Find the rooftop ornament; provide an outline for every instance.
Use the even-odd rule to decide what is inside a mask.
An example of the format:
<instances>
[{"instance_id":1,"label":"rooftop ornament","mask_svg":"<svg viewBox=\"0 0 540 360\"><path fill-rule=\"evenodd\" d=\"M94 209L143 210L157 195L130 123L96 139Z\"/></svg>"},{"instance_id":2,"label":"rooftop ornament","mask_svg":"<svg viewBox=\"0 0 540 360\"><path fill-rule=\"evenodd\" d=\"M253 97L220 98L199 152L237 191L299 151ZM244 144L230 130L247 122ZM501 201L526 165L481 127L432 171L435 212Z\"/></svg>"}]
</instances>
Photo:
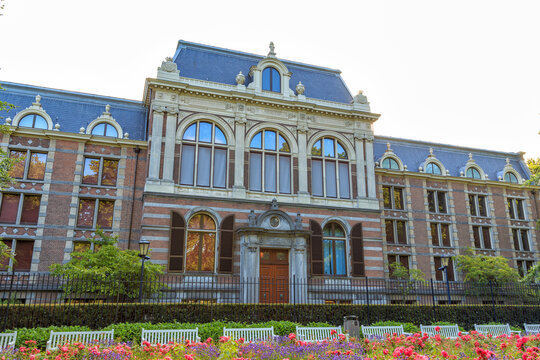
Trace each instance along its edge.
<instances>
[{"instance_id":1,"label":"rooftop ornament","mask_svg":"<svg viewBox=\"0 0 540 360\"><path fill-rule=\"evenodd\" d=\"M273 42L270 42L269 47L270 50L267 56L270 57L276 57L275 48L275 46Z\"/></svg>"}]
</instances>

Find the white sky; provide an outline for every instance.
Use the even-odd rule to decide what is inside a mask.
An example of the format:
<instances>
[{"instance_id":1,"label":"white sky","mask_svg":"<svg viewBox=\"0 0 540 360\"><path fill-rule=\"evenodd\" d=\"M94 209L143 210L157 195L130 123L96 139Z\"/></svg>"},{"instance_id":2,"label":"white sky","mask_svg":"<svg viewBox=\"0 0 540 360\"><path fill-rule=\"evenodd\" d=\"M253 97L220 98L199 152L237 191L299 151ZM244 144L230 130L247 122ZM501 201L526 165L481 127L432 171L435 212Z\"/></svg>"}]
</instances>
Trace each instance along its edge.
<instances>
[{"instance_id":1,"label":"white sky","mask_svg":"<svg viewBox=\"0 0 540 360\"><path fill-rule=\"evenodd\" d=\"M268 52L268 42L274 41L278 58L341 69L342 75L353 95L361 88L369 98L372 111L383 114L375 126L376 134L512 152L525 151L526 157L540 157L540 2L536 0L500 1L462 0L442 1L392 0L276 1L130 0L5 0L4 15L0 17L0 80L141 100L145 77L155 77L157 68L166 56L172 56L180 39L264 55Z\"/></svg>"}]
</instances>

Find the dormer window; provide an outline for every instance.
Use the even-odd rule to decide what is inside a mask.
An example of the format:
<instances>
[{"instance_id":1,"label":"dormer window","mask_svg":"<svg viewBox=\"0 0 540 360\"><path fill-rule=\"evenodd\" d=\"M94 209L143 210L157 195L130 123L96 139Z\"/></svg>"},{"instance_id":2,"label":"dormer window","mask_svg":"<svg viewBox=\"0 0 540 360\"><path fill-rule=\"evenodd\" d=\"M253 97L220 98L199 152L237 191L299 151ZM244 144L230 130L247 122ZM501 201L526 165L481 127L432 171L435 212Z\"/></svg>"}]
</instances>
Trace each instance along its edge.
<instances>
[{"instance_id":1,"label":"dormer window","mask_svg":"<svg viewBox=\"0 0 540 360\"><path fill-rule=\"evenodd\" d=\"M399 165L395 159L388 157L382 161L382 163L381 167L387 169L396 170L400 170L400 169Z\"/></svg>"},{"instance_id":2,"label":"dormer window","mask_svg":"<svg viewBox=\"0 0 540 360\"><path fill-rule=\"evenodd\" d=\"M510 172L506 172L504 176L504 181L517 184L518 183L519 183L518 179L514 173Z\"/></svg>"},{"instance_id":3,"label":"dormer window","mask_svg":"<svg viewBox=\"0 0 540 360\"><path fill-rule=\"evenodd\" d=\"M262 90L263 90L281 93L281 78L280 74L278 70L272 67L268 67L263 70L262 75Z\"/></svg>"},{"instance_id":4,"label":"dormer window","mask_svg":"<svg viewBox=\"0 0 540 360\"><path fill-rule=\"evenodd\" d=\"M19 121L18 126L23 127L33 128L40 129L48 129L48 124L46 120L41 116L37 114L33 113L25 116Z\"/></svg>"},{"instance_id":5,"label":"dormer window","mask_svg":"<svg viewBox=\"0 0 540 360\"><path fill-rule=\"evenodd\" d=\"M481 176L479 171L475 168L473 167L471 167L467 169L466 173L466 177L474 179L481 179Z\"/></svg>"},{"instance_id":6,"label":"dormer window","mask_svg":"<svg viewBox=\"0 0 540 360\"><path fill-rule=\"evenodd\" d=\"M425 172L431 174L441 175L442 173L441 169L437 164L433 163L428 163L426 166Z\"/></svg>"},{"instance_id":7,"label":"dormer window","mask_svg":"<svg viewBox=\"0 0 540 360\"><path fill-rule=\"evenodd\" d=\"M91 133L93 135L105 136L114 137L118 137L118 133L116 129L113 125L108 123L102 122L93 127Z\"/></svg>"}]
</instances>

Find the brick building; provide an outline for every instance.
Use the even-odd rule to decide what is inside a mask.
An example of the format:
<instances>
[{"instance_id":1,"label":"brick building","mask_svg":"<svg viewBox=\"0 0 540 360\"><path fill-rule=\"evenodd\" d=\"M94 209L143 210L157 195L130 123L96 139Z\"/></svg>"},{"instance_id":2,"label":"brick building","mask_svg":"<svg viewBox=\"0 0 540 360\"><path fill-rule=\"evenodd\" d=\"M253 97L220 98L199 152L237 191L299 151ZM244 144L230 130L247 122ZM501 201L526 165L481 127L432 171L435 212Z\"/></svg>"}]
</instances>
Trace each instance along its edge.
<instances>
[{"instance_id":1,"label":"brick building","mask_svg":"<svg viewBox=\"0 0 540 360\"><path fill-rule=\"evenodd\" d=\"M151 241L152 261L163 265L167 272L192 275L271 279L315 279L347 281L364 277L389 278L388 263L397 262L409 268L419 268L430 278L441 281L440 258L462 253L469 247L479 254L502 255L523 273L538 260L538 232L534 226L539 213L537 188L522 185L529 175L520 153L505 153L373 135L378 114L371 112L368 100L362 93L352 97L337 70L278 59L272 44L267 57L180 41L174 56L163 61L155 78L146 79L142 102L7 83L0 97L20 107L8 113L6 121L15 131L3 136L2 147L13 157L25 158L13 170L18 183L3 192L0 210L1 237L17 252L16 271L47 271L49 264L68 261L74 249L86 246L97 225L119 236L121 247L136 248L140 239ZM252 300L261 301L277 295L260 290ZM460 278L450 262L450 280Z\"/></svg>"}]
</instances>

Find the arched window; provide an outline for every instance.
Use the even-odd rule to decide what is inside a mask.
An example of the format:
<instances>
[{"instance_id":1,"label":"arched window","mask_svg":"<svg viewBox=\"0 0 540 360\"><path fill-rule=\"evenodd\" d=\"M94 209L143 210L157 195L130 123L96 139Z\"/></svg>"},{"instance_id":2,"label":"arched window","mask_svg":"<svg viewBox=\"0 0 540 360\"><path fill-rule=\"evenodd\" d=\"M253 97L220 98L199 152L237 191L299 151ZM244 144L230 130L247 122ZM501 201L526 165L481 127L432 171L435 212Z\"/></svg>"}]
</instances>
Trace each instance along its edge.
<instances>
[{"instance_id":1,"label":"arched window","mask_svg":"<svg viewBox=\"0 0 540 360\"><path fill-rule=\"evenodd\" d=\"M477 168L471 167L467 169L466 173L466 177L472 178L475 179L481 179L481 177L480 173Z\"/></svg>"},{"instance_id":2,"label":"arched window","mask_svg":"<svg viewBox=\"0 0 540 360\"><path fill-rule=\"evenodd\" d=\"M46 120L41 116L37 114L33 113L25 116L18 122L18 126L25 127L41 129L48 129L48 124Z\"/></svg>"},{"instance_id":3,"label":"arched window","mask_svg":"<svg viewBox=\"0 0 540 360\"><path fill-rule=\"evenodd\" d=\"M208 214L195 214L190 219L188 223L186 249L186 271L214 272L215 256L216 232L216 225L213 219Z\"/></svg>"},{"instance_id":4,"label":"arched window","mask_svg":"<svg viewBox=\"0 0 540 360\"><path fill-rule=\"evenodd\" d=\"M118 132L115 127L111 124L105 122L101 122L93 127L91 131L92 136L93 135L106 136L113 137L118 137Z\"/></svg>"},{"instance_id":5,"label":"arched window","mask_svg":"<svg viewBox=\"0 0 540 360\"><path fill-rule=\"evenodd\" d=\"M338 223L332 222L326 225L323 230L323 243L324 265L324 275L346 275L346 252L345 247L346 237L343 228Z\"/></svg>"},{"instance_id":6,"label":"arched window","mask_svg":"<svg viewBox=\"0 0 540 360\"><path fill-rule=\"evenodd\" d=\"M514 183L519 183L517 176L514 173L510 172L506 172L504 176L504 180L507 182Z\"/></svg>"},{"instance_id":7,"label":"arched window","mask_svg":"<svg viewBox=\"0 0 540 360\"><path fill-rule=\"evenodd\" d=\"M312 147L311 156L312 154L311 164L312 176L311 174L312 195L318 196L346 198L350 198L349 163L347 153L344 147L340 142L333 138L325 137L315 142Z\"/></svg>"},{"instance_id":8,"label":"arched window","mask_svg":"<svg viewBox=\"0 0 540 360\"><path fill-rule=\"evenodd\" d=\"M436 164L432 162L431 162L427 164L425 170L426 173L433 174L442 175L442 172L440 167Z\"/></svg>"},{"instance_id":9,"label":"arched window","mask_svg":"<svg viewBox=\"0 0 540 360\"><path fill-rule=\"evenodd\" d=\"M250 144L249 189L254 191L277 192L291 194L291 165L290 146L283 136L279 132L272 130L262 130L253 137Z\"/></svg>"},{"instance_id":10,"label":"arched window","mask_svg":"<svg viewBox=\"0 0 540 360\"><path fill-rule=\"evenodd\" d=\"M396 170L400 170L400 168L398 162L394 159L390 157L386 157L382 162L381 167L387 169Z\"/></svg>"},{"instance_id":11,"label":"arched window","mask_svg":"<svg viewBox=\"0 0 540 360\"><path fill-rule=\"evenodd\" d=\"M262 75L262 89L265 90L275 92L281 92L281 78L280 74L278 70L272 67L268 67L263 70Z\"/></svg>"},{"instance_id":12,"label":"arched window","mask_svg":"<svg viewBox=\"0 0 540 360\"><path fill-rule=\"evenodd\" d=\"M222 130L213 123L205 121L198 121L189 126L185 131L182 138L182 146L180 176L180 185L194 185L207 187L226 188L227 162L227 140Z\"/></svg>"}]
</instances>

